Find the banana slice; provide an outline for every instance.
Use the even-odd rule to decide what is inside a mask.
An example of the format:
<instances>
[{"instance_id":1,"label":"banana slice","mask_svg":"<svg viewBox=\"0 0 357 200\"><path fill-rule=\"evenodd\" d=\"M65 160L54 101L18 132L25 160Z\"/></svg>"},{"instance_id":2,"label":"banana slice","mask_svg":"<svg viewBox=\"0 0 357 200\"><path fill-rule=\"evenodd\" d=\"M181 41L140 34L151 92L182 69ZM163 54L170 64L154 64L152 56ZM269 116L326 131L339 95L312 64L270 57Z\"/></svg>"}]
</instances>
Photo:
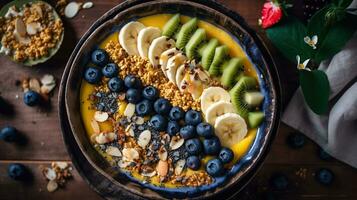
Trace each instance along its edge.
<instances>
[{"instance_id":1,"label":"banana slice","mask_svg":"<svg viewBox=\"0 0 357 200\"><path fill-rule=\"evenodd\" d=\"M174 40L169 38L170 37L162 36L153 40L149 48L148 55L148 57L150 61L153 66L158 66L159 63L159 59L162 53L166 50L171 48L175 46L175 42Z\"/></svg>"},{"instance_id":2,"label":"banana slice","mask_svg":"<svg viewBox=\"0 0 357 200\"><path fill-rule=\"evenodd\" d=\"M216 120L218 117L227 113L234 113L235 111L234 107L232 103L223 101L218 101L220 102L216 102L210 105L207 109L205 116L206 121L212 125L214 125Z\"/></svg>"},{"instance_id":3,"label":"banana slice","mask_svg":"<svg viewBox=\"0 0 357 200\"><path fill-rule=\"evenodd\" d=\"M243 140L244 138L247 134L247 126L243 118L239 115L235 113L227 113L217 118L214 126L215 128L215 132L221 143L223 147L231 147L236 144Z\"/></svg>"},{"instance_id":4,"label":"banana slice","mask_svg":"<svg viewBox=\"0 0 357 200\"><path fill-rule=\"evenodd\" d=\"M179 53L174 56L168 59L166 70L167 74L167 76L170 82L174 83L176 86L176 74L178 67L182 65L187 59L187 58L183 53Z\"/></svg>"},{"instance_id":5,"label":"banana slice","mask_svg":"<svg viewBox=\"0 0 357 200\"><path fill-rule=\"evenodd\" d=\"M162 70L166 77L167 77L167 67L166 69L167 65L168 59L177 54L181 52L179 49L175 48L170 48L172 49L169 49L163 52L160 56L159 64L160 64Z\"/></svg>"},{"instance_id":6,"label":"banana slice","mask_svg":"<svg viewBox=\"0 0 357 200\"><path fill-rule=\"evenodd\" d=\"M185 73L185 64L181 64L183 65L179 66L176 72L176 84L181 92L184 90L181 87L182 80L184 79Z\"/></svg>"},{"instance_id":7,"label":"banana slice","mask_svg":"<svg viewBox=\"0 0 357 200\"><path fill-rule=\"evenodd\" d=\"M210 87L206 89L205 89L202 94L201 97L201 109L204 114L206 114L207 108L214 103L221 101L228 102L230 102L231 99L229 94L226 90L221 87Z\"/></svg>"},{"instance_id":8,"label":"banana slice","mask_svg":"<svg viewBox=\"0 0 357 200\"><path fill-rule=\"evenodd\" d=\"M141 57L146 58L148 57L148 50L150 45L154 39L160 37L161 35L161 31L159 28L151 27L147 27L140 30L140 31L138 35L137 42L137 46L139 54Z\"/></svg>"},{"instance_id":9,"label":"banana slice","mask_svg":"<svg viewBox=\"0 0 357 200\"><path fill-rule=\"evenodd\" d=\"M138 35L141 30L145 28L145 27L142 23L138 22L131 22L122 27L121 31L120 29L119 38L119 42L120 44L129 55L139 55L139 53L137 47L137 41Z\"/></svg>"}]
</instances>

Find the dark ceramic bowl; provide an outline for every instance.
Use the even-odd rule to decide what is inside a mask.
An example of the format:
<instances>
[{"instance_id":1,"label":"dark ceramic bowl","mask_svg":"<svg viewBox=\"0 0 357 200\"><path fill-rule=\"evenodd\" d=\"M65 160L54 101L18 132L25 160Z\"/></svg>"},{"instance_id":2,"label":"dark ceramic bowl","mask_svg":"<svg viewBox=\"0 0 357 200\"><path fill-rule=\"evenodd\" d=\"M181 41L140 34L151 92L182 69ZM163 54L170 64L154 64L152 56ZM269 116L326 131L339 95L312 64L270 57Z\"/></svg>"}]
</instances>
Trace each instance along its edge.
<instances>
[{"instance_id":1,"label":"dark ceramic bowl","mask_svg":"<svg viewBox=\"0 0 357 200\"><path fill-rule=\"evenodd\" d=\"M64 119L63 115L61 115L61 123L68 123L71 132L81 152L93 169L93 173L98 173L106 179L108 187L117 190L128 191L135 196L158 199L166 197L171 198L178 198L193 197L198 199L205 198L212 198L218 195L227 195L226 191L239 191L247 182L261 164L266 154L274 136L277 130L280 114L280 89L276 69L271 57L266 48L254 32L249 28L241 17L233 12L212 1L202 0L193 2L189 1L176 1L170 0L146 1L132 0L119 5L111 10L103 16L90 28L79 42L71 56L66 68L68 72L68 78L65 74L62 84L64 92L64 99L60 98L60 106L64 102L68 119ZM247 154L230 170L225 178L218 178L215 184L208 187L204 187L179 189L165 189L158 187L151 189L152 185L145 185L145 187L139 182L113 168L93 147L85 132L80 114L79 94L83 71L88 61L90 52L104 39L110 34L121 29L119 28L129 21L146 16L161 13L179 13L190 16L194 16L213 24L231 34L242 47L251 61L254 65L258 74L260 85L265 97L263 108L266 118L263 124L259 127L257 135ZM76 160L76 156L71 158Z\"/></svg>"}]
</instances>

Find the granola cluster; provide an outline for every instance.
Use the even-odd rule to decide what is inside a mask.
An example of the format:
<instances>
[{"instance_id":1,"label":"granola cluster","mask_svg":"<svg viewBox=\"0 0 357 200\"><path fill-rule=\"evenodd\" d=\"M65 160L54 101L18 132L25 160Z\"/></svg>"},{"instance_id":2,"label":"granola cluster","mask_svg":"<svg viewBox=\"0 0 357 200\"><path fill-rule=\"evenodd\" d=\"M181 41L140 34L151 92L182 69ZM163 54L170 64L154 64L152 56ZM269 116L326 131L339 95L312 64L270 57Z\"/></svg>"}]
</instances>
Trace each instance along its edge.
<instances>
[{"instance_id":1,"label":"granola cluster","mask_svg":"<svg viewBox=\"0 0 357 200\"><path fill-rule=\"evenodd\" d=\"M21 62L28 60L35 60L45 56L49 55L51 49L55 48L61 39L63 31L63 25L60 19L56 19L54 12L55 12L49 5L42 3L33 3L31 4L25 4L21 11L15 7L11 7L8 12L8 14L0 19L0 32L2 48L8 54L12 56L14 60Z\"/></svg>"}]
</instances>

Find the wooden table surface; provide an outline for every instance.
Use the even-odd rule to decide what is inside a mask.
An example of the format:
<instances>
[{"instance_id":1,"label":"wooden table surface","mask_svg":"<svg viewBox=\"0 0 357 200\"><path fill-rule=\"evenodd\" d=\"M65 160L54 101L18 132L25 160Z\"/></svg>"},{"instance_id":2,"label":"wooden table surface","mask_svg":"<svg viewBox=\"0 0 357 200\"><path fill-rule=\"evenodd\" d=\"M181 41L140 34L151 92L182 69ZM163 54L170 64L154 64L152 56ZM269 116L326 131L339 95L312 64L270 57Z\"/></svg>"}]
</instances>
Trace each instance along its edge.
<instances>
[{"instance_id":1,"label":"wooden table surface","mask_svg":"<svg viewBox=\"0 0 357 200\"><path fill-rule=\"evenodd\" d=\"M39 78L44 74L49 73L54 75L59 83L67 60L75 44L96 19L114 6L123 1L117 0L94 0L94 7L87 10L81 10L74 19L64 19L65 27L65 40L59 53L47 63L35 68L24 67L14 63L5 57L0 57L0 95L14 106L15 114L11 115L0 115L0 127L7 125L15 126L27 139L27 143L22 145L16 145L0 141L0 199L76 199L80 198L90 200L100 198L82 179L74 169L74 180L68 181L65 188L52 193L46 191L46 182L39 169L40 165L49 165L53 161L70 161L62 139L58 116L57 100L58 88L52 98L51 107L45 110L26 106L22 100L22 92L20 87L16 85L16 81L28 77L35 77ZM284 174L288 177L290 185L287 191L273 192L275 196L281 199L357 199L357 170L345 164L335 160L323 161L318 156L318 146L309 139L301 149L291 149L286 143L286 138L288 134L296 131L281 123L276 139L265 162L256 176L240 194L240 199L262 199L262 195L268 191L269 179L271 175L278 172ZM258 27L257 23L264 0L220 0L221 3L234 10L244 17L250 26L255 29L268 45L273 55L279 70L283 91L283 103L286 104L297 86L295 65L282 58L267 40L262 30ZM30 168L34 179L30 182L20 182L10 179L7 174L7 168L10 163L22 163ZM322 186L315 180L314 172L321 167L326 167L333 171L336 177L332 185L328 186ZM306 172L306 178L295 175L298 170ZM4 6L4 1L1 1L0 6Z\"/></svg>"}]
</instances>

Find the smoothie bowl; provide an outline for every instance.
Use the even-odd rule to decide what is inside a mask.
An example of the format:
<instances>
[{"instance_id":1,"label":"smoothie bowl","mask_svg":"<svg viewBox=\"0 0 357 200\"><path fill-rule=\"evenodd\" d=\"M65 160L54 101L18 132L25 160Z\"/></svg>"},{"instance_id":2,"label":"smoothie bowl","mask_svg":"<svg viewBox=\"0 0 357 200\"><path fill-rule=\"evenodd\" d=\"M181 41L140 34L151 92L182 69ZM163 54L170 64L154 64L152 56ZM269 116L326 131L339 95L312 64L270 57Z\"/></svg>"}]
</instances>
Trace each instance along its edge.
<instances>
[{"instance_id":1,"label":"smoothie bowl","mask_svg":"<svg viewBox=\"0 0 357 200\"><path fill-rule=\"evenodd\" d=\"M279 108L279 89L274 67L269 57L263 55L255 40L245 29L245 23L241 24L220 12L198 2L176 1L153 1L135 5L103 23L93 31L80 48L73 61L66 67L71 67L65 93L65 101L70 125L75 138L84 155L98 172L108 177L116 187L120 187L138 195L150 198L170 197L175 198L205 198L212 197L226 190L234 188L263 158L278 126Z\"/></svg>"}]
</instances>

